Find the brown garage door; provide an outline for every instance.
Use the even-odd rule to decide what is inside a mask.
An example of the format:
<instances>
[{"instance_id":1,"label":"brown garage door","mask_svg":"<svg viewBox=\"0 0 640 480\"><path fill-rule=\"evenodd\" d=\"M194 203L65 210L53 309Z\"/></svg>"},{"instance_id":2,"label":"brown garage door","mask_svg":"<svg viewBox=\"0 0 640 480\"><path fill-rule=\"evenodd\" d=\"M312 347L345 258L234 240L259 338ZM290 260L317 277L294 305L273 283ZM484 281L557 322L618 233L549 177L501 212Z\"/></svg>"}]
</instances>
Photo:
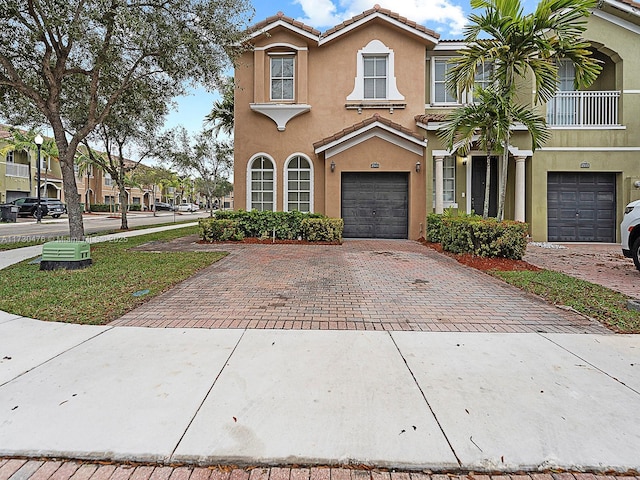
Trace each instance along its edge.
<instances>
[{"instance_id":1,"label":"brown garage door","mask_svg":"<svg viewBox=\"0 0 640 480\"><path fill-rule=\"evenodd\" d=\"M616 239L616 179L615 174L607 173L586 173L548 172L548 241L573 242L604 242L613 243Z\"/></svg>"},{"instance_id":2,"label":"brown garage door","mask_svg":"<svg viewBox=\"0 0 640 480\"><path fill-rule=\"evenodd\" d=\"M344 236L348 238L408 238L408 173L342 173L342 193L341 197L342 215L344 222Z\"/></svg>"}]
</instances>

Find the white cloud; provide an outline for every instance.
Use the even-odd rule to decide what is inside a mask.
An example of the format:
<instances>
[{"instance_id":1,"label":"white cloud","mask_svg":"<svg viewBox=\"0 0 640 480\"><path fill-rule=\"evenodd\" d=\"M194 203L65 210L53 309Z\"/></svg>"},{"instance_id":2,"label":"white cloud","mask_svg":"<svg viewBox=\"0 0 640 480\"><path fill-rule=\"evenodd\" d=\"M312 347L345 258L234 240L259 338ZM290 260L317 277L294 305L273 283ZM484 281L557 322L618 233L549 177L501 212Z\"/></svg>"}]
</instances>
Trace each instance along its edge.
<instances>
[{"instance_id":1,"label":"white cloud","mask_svg":"<svg viewBox=\"0 0 640 480\"><path fill-rule=\"evenodd\" d=\"M341 22L373 7L376 3L407 18L434 30L440 31L445 30L447 35L460 36L467 21L465 12L461 5L454 3L450 0L295 0L303 9L305 17L300 20L318 29L329 28Z\"/></svg>"}]
</instances>

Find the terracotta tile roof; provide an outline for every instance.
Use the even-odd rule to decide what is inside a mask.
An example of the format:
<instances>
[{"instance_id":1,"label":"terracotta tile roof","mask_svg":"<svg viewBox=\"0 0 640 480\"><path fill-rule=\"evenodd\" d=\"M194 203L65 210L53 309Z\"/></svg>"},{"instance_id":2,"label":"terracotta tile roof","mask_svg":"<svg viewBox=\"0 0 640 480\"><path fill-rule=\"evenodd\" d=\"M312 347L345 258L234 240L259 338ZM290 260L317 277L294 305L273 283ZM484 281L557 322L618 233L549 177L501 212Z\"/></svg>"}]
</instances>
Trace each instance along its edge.
<instances>
[{"instance_id":1,"label":"terracotta tile roof","mask_svg":"<svg viewBox=\"0 0 640 480\"><path fill-rule=\"evenodd\" d=\"M275 15L271 16L249 28L249 33L253 33L262 29L273 23L280 21L291 24L291 25L303 30L316 36L320 36L321 32L305 24L290 17L285 16L282 12L279 12Z\"/></svg>"},{"instance_id":2,"label":"terracotta tile roof","mask_svg":"<svg viewBox=\"0 0 640 480\"><path fill-rule=\"evenodd\" d=\"M427 28L398 14L387 9L383 8L376 4L373 8L353 17L330 29L322 33L321 37L327 37L346 27L376 13L380 13L389 17L421 32L429 35L435 38L439 38L441 36L434 31Z\"/></svg>"},{"instance_id":3,"label":"terracotta tile roof","mask_svg":"<svg viewBox=\"0 0 640 480\"><path fill-rule=\"evenodd\" d=\"M430 122L442 122L447 120L447 114L438 114L432 113L434 114L427 114L417 115L414 117L415 121L421 123L426 124Z\"/></svg>"},{"instance_id":4,"label":"terracotta tile roof","mask_svg":"<svg viewBox=\"0 0 640 480\"><path fill-rule=\"evenodd\" d=\"M420 141L424 141L424 137L417 133L399 124L380 116L379 114L374 114L373 116L346 128L313 144L313 148L317 149L339 140L344 137L377 122L381 123L406 135L408 135Z\"/></svg>"}]
</instances>

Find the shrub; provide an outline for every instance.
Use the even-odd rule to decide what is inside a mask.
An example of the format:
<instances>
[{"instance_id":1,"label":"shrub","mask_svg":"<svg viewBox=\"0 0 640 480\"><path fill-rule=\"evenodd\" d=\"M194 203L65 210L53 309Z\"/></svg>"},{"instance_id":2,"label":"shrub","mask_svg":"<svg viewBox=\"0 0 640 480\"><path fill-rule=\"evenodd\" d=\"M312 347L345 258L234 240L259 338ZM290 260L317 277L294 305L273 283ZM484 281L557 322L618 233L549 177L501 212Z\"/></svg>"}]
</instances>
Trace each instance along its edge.
<instances>
[{"instance_id":1,"label":"shrub","mask_svg":"<svg viewBox=\"0 0 640 480\"><path fill-rule=\"evenodd\" d=\"M129 205L128 206L128 211L141 211L142 207L142 205L140 204L131 204Z\"/></svg>"},{"instance_id":2,"label":"shrub","mask_svg":"<svg viewBox=\"0 0 640 480\"><path fill-rule=\"evenodd\" d=\"M493 218L485 219L475 215L455 218L442 218L441 236L442 249L455 253L468 253L479 256L488 257L500 257L512 259L522 259L526 250L528 227L526 223L510 221L499 221Z\"/></svg>"},{"instance_id":3,"label":"shrub","mask_svg":"<svg viewBox=\"0 0 640 480\"><path fill-rule=\"evenodd\" d=\"M433 213L427 215L426 235L426 239L428 242L439 243L442 241L442 215Z\"/></svg>"},{"instance_id":4,"label":"shrub","mask_svg":"<svg viewBox=\"0 0 640 480\"><path fill-rule=\"evenodd\" d=\"M297 211L287 212L257 211L240 211L218 211L215 215L216 219L236 222L236 228L245 237L250 237L266 239L274 237L278 240L294 240L300 238L311 241L342 241L343 222L339 219L339 223L320 214L314 214L302 213ZM321 220L320 225L304 223L311 220ZM211 219L200 220L201 228L203 224ZM307 235L312 235L315 239L310 239ZM202 239L209 240L203 236L201 231ZM323 240L328 237L331 240Z\"/></svg>"},{"instance_id":5,"label":"shrub","mask_svg":"<svg viewBox=\"0 0 640 480\"><path fill-rule=\"evenodd\" d=\"M306 240L310 241L341 242L344 227L344 223L343 219L333 218L307 218L302 220L302 237Z\"/></svg>"},{"instance_id":6,"label":"shrub","mask_svg":"<svg viewBox=\"0 0 640 480\"><path fill-rule=\"evenodd\" d=\"M243 233L240 229L237 221L225 219L213 219L209 218L199 220L199 233L201 238L206 241L241 241L244 237Z\"/></svg>"},{"instance_id":7,"label":"shrub","mask_svg":"<svg viewBox=\"0 0 640 480\"><path fill-rule=\"evenodd\" d=\"M90 207L90 211L95 212L117 212L119 209L119 204L91 204Z\"/></svg>"}]
</instances>

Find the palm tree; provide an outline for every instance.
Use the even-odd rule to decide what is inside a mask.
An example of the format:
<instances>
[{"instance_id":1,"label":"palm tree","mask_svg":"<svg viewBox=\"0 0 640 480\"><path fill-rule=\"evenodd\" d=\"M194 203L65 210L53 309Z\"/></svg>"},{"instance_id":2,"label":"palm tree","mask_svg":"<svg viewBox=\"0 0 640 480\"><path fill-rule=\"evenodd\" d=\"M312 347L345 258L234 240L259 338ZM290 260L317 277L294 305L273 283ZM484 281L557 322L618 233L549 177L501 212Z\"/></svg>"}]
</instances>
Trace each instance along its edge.
<instances>
[{"instance_id":1,"label":"palm tree","mask_svg":"<svg viewBox=\"0 0 640 480\"><path fill-rule=\"evenodd\" d=\"M445 124L437 133L439 137L445 144L447 149L456 152L461 155L467 155L473 144L477 142L486 153L486 173L483 218L487 218L489 210L491 157L492 152L499 153L503 150L501 142L505 137L510 127L510 122L519 122L527 128L531 136L534 151L548 140L549 134L544 118L535 114L528 108L512 104L493 87L485 89L479 88L474 91L474 97L478 102L461 107L455 110L449 115Z\"/></svg>"},{"instance_id":2,"label":"palm tree","mask_svg":"<svg viewBox=\"0 0 640 480\"><path fill-rule=\"evenodd\" d=\"M231 135L234 127L234 95L235 89L234 80L231 76L223 83L221 88L222 98L214 103L211 112L205 118L204 124L212 126L206 133L211 133L215 138L221 132L227 135Z\"/></svg>"},{"instance_id":3,"label":"palm tree","mask_svg":"<svg viewBox=\"0 0 640 480\"><path fill-rule=\"evenodd\" d=\"M469 17L471 24L465 28L465 42L468 48L460 51L460 56L452 60L453 66L447 73L447 87L454 92L459 88L469 90L473 88L478 67L487 62L492 62L494 75L501 96L513 102L515 98L517 82L525 79L527 75L532 75L535 80L535 104L546 102L556 94L558 79L558 59L566 59L572 62L576 71L575 84L576 89L587 87L593 83L601 69L597 61L590 57L589 44L580 37L586 29L586 19L596 4L596 0L541 0L534 12L524 15L520 0L471 0L471 7L482 11ZM506 181L510 140L510 131L506 130L503 140L503 157L498 218L503 218L506 190ZM508 116L508 124L512 124L514 120Z\"/></svg>"}]
</instances>

